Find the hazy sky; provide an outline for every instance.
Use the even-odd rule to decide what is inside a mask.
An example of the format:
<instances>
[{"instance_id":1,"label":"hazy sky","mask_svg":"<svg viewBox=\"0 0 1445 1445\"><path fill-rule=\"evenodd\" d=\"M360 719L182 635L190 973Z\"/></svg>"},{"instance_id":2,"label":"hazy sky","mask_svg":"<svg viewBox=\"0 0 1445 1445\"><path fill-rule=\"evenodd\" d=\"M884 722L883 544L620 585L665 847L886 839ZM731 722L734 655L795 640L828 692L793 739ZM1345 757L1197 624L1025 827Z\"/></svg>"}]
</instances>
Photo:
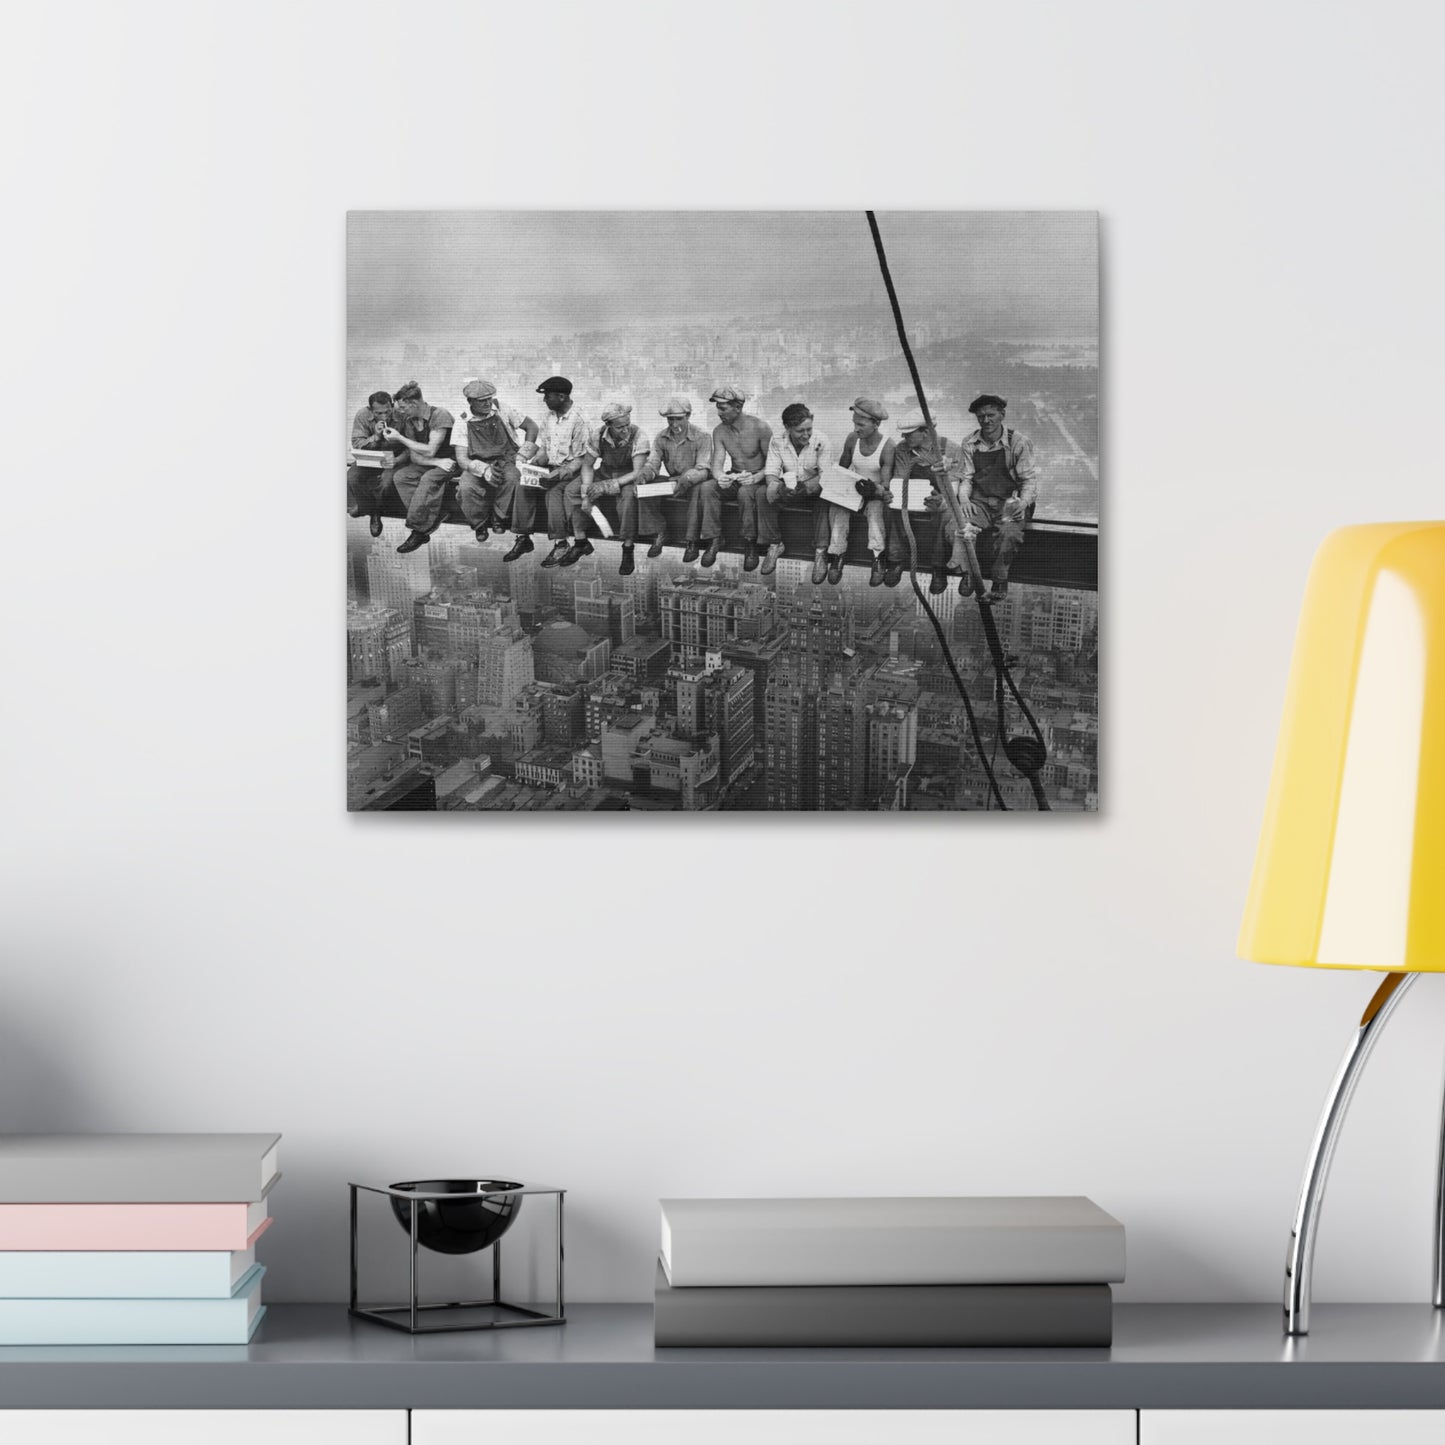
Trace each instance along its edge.
<instances>
[{"instance_id":1,"label":"hazy sky","mask_svg":"<svg viewBox=\"0 0 1445 1445\"><path fill-rule=\"evenodd\" d=\"M788 301L805 306L875 304L886 317L887 303L864 211L823 212L354 212L348 218L348 333L352 343L522 329L545 335L683 318L767 312ZM997 334L1093 335L1097 324L1097 223L1090 212L881 213L879 223L903 310L961 303Z\"/></svg>"}]
</instances>

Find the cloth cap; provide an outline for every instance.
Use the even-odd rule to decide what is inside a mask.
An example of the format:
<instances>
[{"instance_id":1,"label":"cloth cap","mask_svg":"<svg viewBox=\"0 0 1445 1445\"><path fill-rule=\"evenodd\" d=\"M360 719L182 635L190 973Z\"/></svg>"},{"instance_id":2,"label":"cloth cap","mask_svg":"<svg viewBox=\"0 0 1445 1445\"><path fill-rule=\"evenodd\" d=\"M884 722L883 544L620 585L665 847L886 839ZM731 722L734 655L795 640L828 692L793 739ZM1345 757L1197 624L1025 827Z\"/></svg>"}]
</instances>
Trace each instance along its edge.
<instances>
[{"instance_id":1,"label":"cloth cap","mask_svg":"<svg viewBox=\"0 0 1445 1445\"><path fill-rule=\"evenodd\" d=\"M538 393L558 392L570 395L573 389L573 383L568 379L561 376L550 376L535 388Z\"/></svg>"},{"instance_id":2,"label":"cloth cap","mask_svg":"<svg viewBox=\"0 0 1445 1445\"><path fill-rule=\"evenodd\" d=\"M723 385L716 388L708 398L712 402L722 401L742 404L746 399L746 394L740 389L731 385Z\"/></svg>"},{"instance_id":3,"label":"cloth cap","mask_svg":"<svg viewBox=\"0 0 1445 1445\"><path fill-rule=\"evenodd\" d=\"M876 421L880 422L888 418L889 413L882 403L876 400L860 397L853 402L851 409L856 412L860 412Z\"/></svg>"},{"instance_id":4,"label":"cloth cap","mask_svg":"<svg viewBox=\"0 0 1445 1445\"><path fill-rule=\"evenodd\" d=\"M463 385L463 396L469 400L483 399L496 396L498 390L491 382L480 379L472 379Z\"/></svg>"},{"instance_id":5,"label":"cloth cap","mask_svg":"<svg viewBox=\"0 0 1445 1445\"><path fill-rule=\"evenodd\" d=\"M1005 399L998 395L985 393L980 395L970 403L969 412L976 414L981 408L989 406L995 407L1001 410L1006 409L1007 404Z\"/></svg>"},{"instance_id":6,"label":"cloth cap","mask_svg":"<svg viewBox=\"0 0 1445 1445\"><path fill-rule=\"evenodd\" d=\"M920 409L914 409L905 414L898 424L899 434L905 436L911 432L927 428L928 424Z\"/></svg>"},{"instance_id":7,"label":"cloth cap","mask_svg":"<svg viewBox=\"0 0 1445 1445\"><path fill-rule=\"evenodd\" d=\"M691 415L692 409L691 403L685 398L679 395L675 395L668 398L665 404L660 410L659 414L665 417L676 415Z\"/></svg>"},{"instance_id":8,"label":"cloth cap","mask_svg":"<svg viewBox=\"0 0 1445 1445\"><path fill-rule=\"evenodd\" d=\"M620 420L625 420L631 416L632 409L630 405L619 402L614 402L605 406L601 413L601 420L604 424Z\"/></svg>"}]
</instances>

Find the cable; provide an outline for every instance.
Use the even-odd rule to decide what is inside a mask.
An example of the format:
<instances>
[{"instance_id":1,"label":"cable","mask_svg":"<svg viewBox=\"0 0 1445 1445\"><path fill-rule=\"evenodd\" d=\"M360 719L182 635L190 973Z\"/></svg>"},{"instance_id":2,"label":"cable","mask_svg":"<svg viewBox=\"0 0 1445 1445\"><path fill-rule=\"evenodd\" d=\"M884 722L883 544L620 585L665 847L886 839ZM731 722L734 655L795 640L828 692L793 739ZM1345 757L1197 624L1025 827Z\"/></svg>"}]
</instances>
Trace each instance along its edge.
<instances>
[{"instance_id":1,"label":"cable","mask_svg":"<svg viewBox=\"0 0 1445 1445\"><path fill-rule=\"evenodd\" d=\"M992 796L1001 810L1008 810L989 759L985 755L981 734L970 698L953 658L951 646L935 613L917 580L917 549L908 509L909 476L903 476L900 517L907 540L909 556L909 578L911 586L940 643L944 658L964 705L978 758L987 776ZM869 209L866 214L899 338L930 437L935 455L941 458L942 454L918 370L909 344L903 319L874 212ZM964 524L962 514L951 488L937 488L953 515L956 527L961 530Z\"/></svg>"}]
</instances>

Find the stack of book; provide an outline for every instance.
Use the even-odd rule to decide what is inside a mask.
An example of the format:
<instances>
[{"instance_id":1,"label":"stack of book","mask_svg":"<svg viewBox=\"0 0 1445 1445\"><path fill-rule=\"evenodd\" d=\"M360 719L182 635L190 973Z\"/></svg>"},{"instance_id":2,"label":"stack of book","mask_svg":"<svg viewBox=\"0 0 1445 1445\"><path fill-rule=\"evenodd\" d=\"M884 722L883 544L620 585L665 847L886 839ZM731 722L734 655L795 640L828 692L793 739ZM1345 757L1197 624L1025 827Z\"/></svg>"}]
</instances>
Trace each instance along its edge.
<instances>
[{"instance_id":1,"label":"stack of book","mask_svg":"<svg viewBox=\"0 0 1445 1445\"><path fill-rule=\"evenodd\" d=\"M270 1224L267 1196L277 1177L277 1134L122 1134L118 1135L25 1135L0 1137L0 1345L77 1344L245 1344L265 1313L259 1299L263 1267L255 1263L255 1241Z\"/></svg>"},{"instance_id":2,"label":"stack of book","mask_svg":"<svg viewBox=\"0 0 1445 1445\"><path fill-rule=\"evenodd\" d=\"M662 1201L662 1238L655 1294L655 1343L661 1347L1108 1347L1112 1338L1112 1284L1124 1278L1124 1226L1084 1197L1015 1197L1011 1198L697 1199Z\"/></svg>"}]
</instances>

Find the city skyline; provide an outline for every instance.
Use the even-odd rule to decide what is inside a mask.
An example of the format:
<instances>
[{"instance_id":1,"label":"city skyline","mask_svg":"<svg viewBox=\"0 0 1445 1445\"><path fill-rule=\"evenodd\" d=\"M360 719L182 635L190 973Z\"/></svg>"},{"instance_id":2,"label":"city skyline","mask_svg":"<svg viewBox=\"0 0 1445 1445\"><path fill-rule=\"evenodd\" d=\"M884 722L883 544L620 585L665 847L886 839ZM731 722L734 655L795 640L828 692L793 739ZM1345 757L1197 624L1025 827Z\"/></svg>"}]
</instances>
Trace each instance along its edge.
<instances>
[{"instance_id":1,"label":"city skyline","mask_svg":"<svg viewBox=\"0 0 1445 1445\"><path fill-rule=\"evenodd\" d=\"M890 314L864 212L352 212L347 225L347 339L451 337L490 331L542 338L556 331L608 330L629 323L721 318L743 309L865 307L885 320ZM1097 336L1097 220L1088 212L896 212L878 216L904 315L945 305L972 313L978 330L990 330L1006 315L1020 335Z\"/></svg>"}]
</instances>

